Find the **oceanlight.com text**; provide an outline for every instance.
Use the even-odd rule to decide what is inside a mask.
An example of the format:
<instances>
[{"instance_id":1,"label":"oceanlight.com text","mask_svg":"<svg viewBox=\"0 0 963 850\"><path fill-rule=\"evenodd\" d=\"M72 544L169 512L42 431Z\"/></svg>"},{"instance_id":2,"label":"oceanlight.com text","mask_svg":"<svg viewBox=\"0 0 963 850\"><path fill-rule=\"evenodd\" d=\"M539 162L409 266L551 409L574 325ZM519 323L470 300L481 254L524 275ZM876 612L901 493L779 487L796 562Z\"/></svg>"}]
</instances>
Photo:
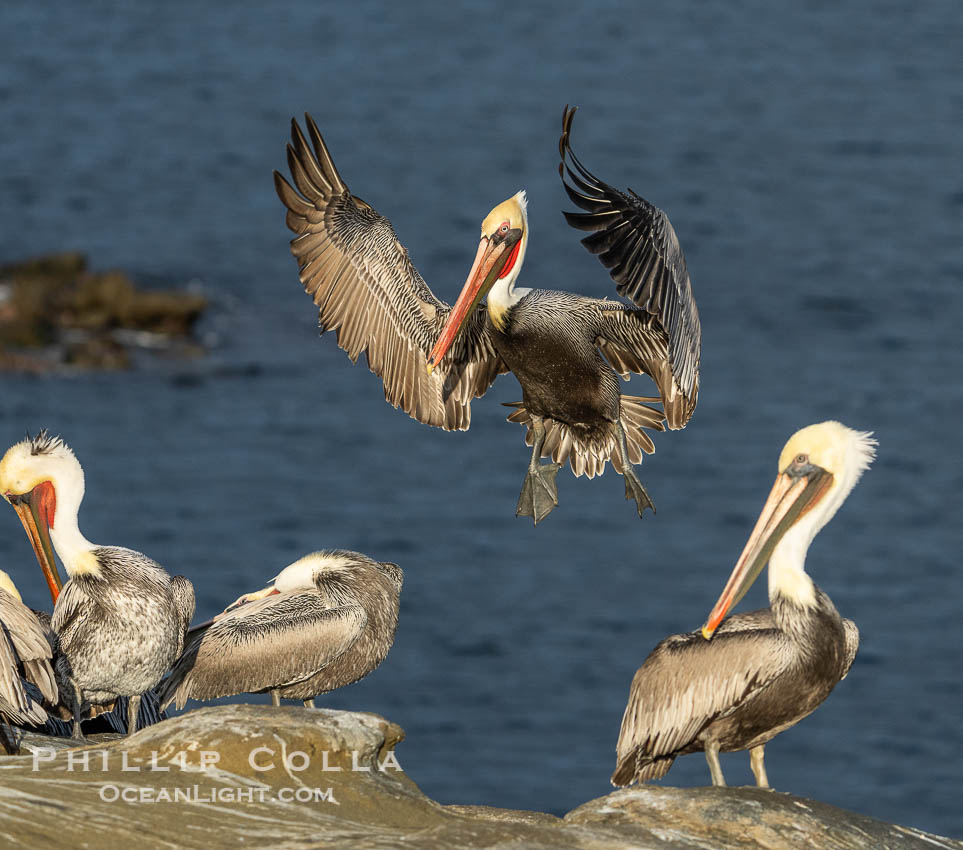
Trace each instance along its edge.
<instances>
[{"instance_id":1,"label":"oceanlight.com text","mask_svg":"<svg viewBox=\"0 0 963 850\"><path fill-rule=\"evenodd\" d=\"M99 800L110 803L118 802L130 805L165 803L196 804L232 804L280 802L285 803L325 803L340 805L335 797L333 788L285 787L269 789L264 787L252 788L223 787L219 788L203 788L198 785L183 787L160 787L105 784L99 788Z\"/></svg>"}]
</instances>

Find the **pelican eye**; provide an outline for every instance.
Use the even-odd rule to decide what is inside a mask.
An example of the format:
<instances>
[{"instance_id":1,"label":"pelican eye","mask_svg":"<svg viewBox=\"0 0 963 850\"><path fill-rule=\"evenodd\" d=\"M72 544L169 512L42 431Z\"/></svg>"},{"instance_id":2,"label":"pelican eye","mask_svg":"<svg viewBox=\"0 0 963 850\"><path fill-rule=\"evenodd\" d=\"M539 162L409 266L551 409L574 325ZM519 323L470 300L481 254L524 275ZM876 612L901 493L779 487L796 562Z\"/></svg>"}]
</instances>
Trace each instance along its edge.
<instances>
[{"instance_id":1,"label":"pelican eye","mask_svg":"<svg viewBox=\"0 0 963 850\"><path fill-rule=\"evenodd\" d=\"M807 454L801 453L795 457L794 462L797 465L801 466L806 464L809 462L809 458Z\"/></svg>"},{"instance_id":2,"label":"pelican eye","mask_svg":"<svg viewBox=\"0 0 963 850\"><path fill-rule=\"evenodd\" d=\"M508 222L503 222L498 231L504 235L508 233L510 228Z\"/></svg>"}]
</instances>

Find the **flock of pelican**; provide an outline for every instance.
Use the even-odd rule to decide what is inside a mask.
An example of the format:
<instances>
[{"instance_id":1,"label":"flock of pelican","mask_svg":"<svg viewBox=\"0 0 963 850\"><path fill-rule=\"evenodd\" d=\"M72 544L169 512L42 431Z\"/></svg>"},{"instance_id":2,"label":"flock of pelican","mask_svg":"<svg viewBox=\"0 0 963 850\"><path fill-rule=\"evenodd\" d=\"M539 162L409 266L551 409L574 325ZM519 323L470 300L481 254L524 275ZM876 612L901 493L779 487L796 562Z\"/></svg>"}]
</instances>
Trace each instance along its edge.
<instances>
[{"instance_id":1,"label":"flock of pelican","mask_svg":"<svg viewBox=\"0 0 963 850\"><path fill-rule=\"evenodd\" d=\"M203 700L249 692L271 691L277 706L281 695L305 700L360 679L380 664L394 640L403 573L395 564L379 564L358 553L337 550L316 552L283 569L270 588L243 596L210 622L190 627L195 605L193 585L185 576L172 576L146 555L127 548L90 543L79 530L78 515L84 492L83 468L65 442L42 432L11 447L0 461L0 492L18 513L45 576L54 604L52 618L26 608L9 578L0 583L0 615L5 633L18 636L0 647L0 715L16 725L42 725L65 704L75 739L83 740L83 720L126 697L126 731L133 734L145 717L139 708L145 693L155 709L153 719L175 698L181 707L187 697ZM60 578L54 551L70 577L65 584Z\"/></svg>"},{"instance_id":2,"label":"flock of pelican","mask_svg":"<svg viewBox=\"0 0 963 850\"><path fill-rule=\"evenodd\" d=\"M582 243L600 259L629 303L518 286L528 244L528 211L524 191L498 204L482 222L479 244L463 288L452 308L431 293L386 219L348 190L314 121L306 115L307 137L295 120L287 150L291 182L275 171L275 188L285 207L301 281L319 309L321 331L333 330L353 363L364 352L370 369L382 378L386 400L421 422L447 429L468 429L471 400L485 393L499 374L513 372L523 392L508 420L525 425L532 452L515 513L540 522L558 505L557 472L568 461L575 476L602 474L608 461L622 476L640 517L653 504L633 467L655 449L647 431L684 428L698 402L701 329L684 256L667 215L632 191L620 192L592 175L569 145L574 111L566 106L559 145L559 170L566 193L582 212L564 214L570 226L591 232ZM83 468L63 440L42 432L11 447L0 461L0 493L19 514L51 594L54 614L28 610L8 575L0 570L0 716L9 727L34 727L83 739L83 724L103 714L129 733L160 718L166 706L245 693L266 693L314 707L314 697L367 676L384 660L395 638L403 576L399 566L345 550L318 551L286 566L266 588L244 594L213 619L192 627L195 594L189 578L170 575L146 555L126 548L93 544L79 530L78 515L84 492ZM714 785L725 785L718 753L748 749L757 785L768 787L763 755L766 742L813 711L848 672L858 647L858 632L805 573L805 556L812 539L837 511L875 455L871 435L826 421L794 433L779 458L777 480L723 591L701 630L669 636L652 651L634 676L619 738L613 784L619 787L664 776L677 756L704 751ZM770 608L742 614L730 613L768 563ZM619 381L633 373L649 375L659 393L653 397L624 395ZM69 578L62 582L55 553Z\"/></svg>"}]
</instances>

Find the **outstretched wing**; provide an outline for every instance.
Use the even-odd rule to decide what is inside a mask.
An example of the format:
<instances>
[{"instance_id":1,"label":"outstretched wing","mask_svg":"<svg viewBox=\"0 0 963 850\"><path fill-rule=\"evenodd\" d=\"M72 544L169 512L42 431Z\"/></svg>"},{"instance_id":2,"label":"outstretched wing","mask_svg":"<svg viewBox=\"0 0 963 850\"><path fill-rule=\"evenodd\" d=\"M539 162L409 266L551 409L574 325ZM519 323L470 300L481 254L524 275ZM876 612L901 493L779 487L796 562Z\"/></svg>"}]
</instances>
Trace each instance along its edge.
<instances>
[{"instance_id":1,"label":"outstretched wing","mask_svg":"<svg viewBox=\"0 0 963 850\"><path fill-rule=\"evenodd\" d=\"M623 365L632 371L650 373L661 389L669 428L679 428L685 425L695 407L698 394L701 341L701 327L684 256L671 223L664 213L631 190L625 194L598 179L582 165L571 149L569 138L575 108L566 107L563 116L563 128L559 144L561 159L559 170L567 194L585 213L563 212L570 226L594 233L580 240L590 252L597 254L617 284L617 292L630 300L653 319L653 324L647 328L645 321L629 327L613 342L627 351L621 357ZM664 368L646 368L646 351L632 347L654 331L664 333ZM640 354L633 364L631 354Z\"/></svg>"},{"instance_id":2,"label":"outstretched wing","mask_svg":"<svg viewBox=\"0 0 963 850\"><path fill-rule=\"evenodd\" d=\"M365 352L370 369L383 379L386 400L419 421L449 430L469 428L471 399L484 393L499 374L508 370L492 346L486 328L485 308L479 305L445 358L429 376L426 358L438 336L451 308L432 294L399 241L390 222L361 199L351 195L337 171L313 118L305 116L313 152L296 121L292 120L292 142L287 146L288 162L295 189L275 170L275 189L287 209L286 224L296 235L290 247L299 264L301 282L319 307L321 331L335 330L339 345L354 362Z\"/></svg>"},{"instance_id":3,"label":"outstretched wing","mask_svg":"<svg viewBox=\"0 0 963 850\"><path fill-rule=\"evenodd\" d=\"M742 624L737 621L724 630L720 628L711 641L706 641L698 632L672 636L661 642L638 670L633 680L617 746L618 766L612 780L618 784L628 784L635 778L650 778L645 771L646 765L678 754L691 744L706 725L727 714L770 683L784 671L789 654L784 652L786 638L782 633L763 622Z\"/></svg>"}]
</instances>

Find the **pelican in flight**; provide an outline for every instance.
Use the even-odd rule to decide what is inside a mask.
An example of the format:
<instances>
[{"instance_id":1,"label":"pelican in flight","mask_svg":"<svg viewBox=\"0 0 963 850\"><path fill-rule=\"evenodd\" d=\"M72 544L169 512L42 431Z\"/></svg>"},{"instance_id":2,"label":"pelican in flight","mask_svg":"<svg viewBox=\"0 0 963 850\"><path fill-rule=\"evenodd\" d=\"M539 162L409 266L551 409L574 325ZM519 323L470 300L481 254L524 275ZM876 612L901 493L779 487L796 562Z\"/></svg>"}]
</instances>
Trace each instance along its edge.
<instances>
[{"instance_id":1,"label":"pelican in flight","mask_svg":"<svg viewBox=\"0 0 963 850\"><path fill-rule=\"evenodd\" d=\"M23 604L20 593L7 573L0 569L0 717L5 722L19 726L44 726L49 718L42 702L54 705L58 702L58 690L52 664L53 652L47 630L33 611ZM17 747L5 740L4 744L10 752L16 752Z\"/></svg>"},{"instance_id":2,"label":"pelican in flight","mask_svg":"<svg viewBox=\"0 0 963 850\"><path fill-rule=\"evenodd\" d=\"M635 500L640 518L652 502L632 467L655 448L645 429L683 428L691 416L698 396L701 329L685 261L674 230L664 213L631 191L623 193L602 182L581 165L568 144L574 109L565 108L560 144L560 173L569 198L586 212L564 214L573 227L592 232L582 243L601 260L630 304L557 291L517 287L529 240L526 195L522 191L496 206L483 221L475 260L454 309L435 296L414 266L388 220L347 189L311 116L305 116L311 146L294 120L287 160L294 186L275 171L276 191L287 209L286 224L296 235L290 247L298 262L301 281L320 309L320 330L332 330L353 363L364 352L370 369L382 378L387 401L421 422L449 430L469 428L471 399L484 394L499 374L512 371L522 387L522 400L508 419L527 426L526 442L534 447L515 515L531 516L536 524L558 505L556 473L567 460L575 476L602 474L608 461L624 476L626 498ZM622 396L619 375L628 380L630 373L647 374L655 381L659 397Z\"/></svg>"},{"instance_id":3,"label":"pelican in flight","mask_svg":"<svg viewBox=\"0 0 963 850\"><path fill-rule=\"evenodd\" d=\"M792 436L780 455L777 478L760 516L722 594L701 631L667 637L650 654L633 679L617 747L617 766L611 782L619 787L664 776L677 756L704 750L714 786L726 785L717 753L749 749L751 765L758 787L769 787L764 764L764 744L814 711L848 672L858 649L858 631L853 622L840 616L829 597L813 583L804 570L806 553L816 534L828 523L874 458L876 442L869 435L830 421L804 428ZM770 608L727 617L729 610L741 600L768 561Z\"/></svg>"},{"instance_id":4,"label":"pelican in flight","mask_svg":"<svg viewBox=\"0 0 963 850\"><path fill-rule=\"evenodd\" d=\"M96 545L87 540L78 528L78 512L84 493L84 471L72 452L61 440L42 431L37 436L13 445L0 461L0 493L15 508L29 536L55 602L52 625L61 652L57 659L58 672L71 683L73 692L67 695L73 710L75 738L83 738L80 722L84 705L112 703L118 696L130 696L128 707L128 735L134 731L142 694L157 684L182 651L185 634L195 607L192 583L182 576L172 577L147 556L126 548ZM56 551L70 578L62 585L52 550Z\"/></svg>"},{"instance_id":5,"label":"pelican in flight","mask_svg":"<svg viewBox=\"0 0 963 850\"><path fill-rule=\"evenodd\" d=\"M314 697L364 678L384 660L394 640L403 575L397 564L375 561L359 553L342 550L326 550L310 554L283 569L268 588L244 595L211 621L193 628L184 652L159 690L159 702L163 709L174 699L179 710L189 699L206 700L243 693L271 693L273 705L278 706L281 698L302 700L306 707L314 707Z\"/></svg>"}]
</instances>

